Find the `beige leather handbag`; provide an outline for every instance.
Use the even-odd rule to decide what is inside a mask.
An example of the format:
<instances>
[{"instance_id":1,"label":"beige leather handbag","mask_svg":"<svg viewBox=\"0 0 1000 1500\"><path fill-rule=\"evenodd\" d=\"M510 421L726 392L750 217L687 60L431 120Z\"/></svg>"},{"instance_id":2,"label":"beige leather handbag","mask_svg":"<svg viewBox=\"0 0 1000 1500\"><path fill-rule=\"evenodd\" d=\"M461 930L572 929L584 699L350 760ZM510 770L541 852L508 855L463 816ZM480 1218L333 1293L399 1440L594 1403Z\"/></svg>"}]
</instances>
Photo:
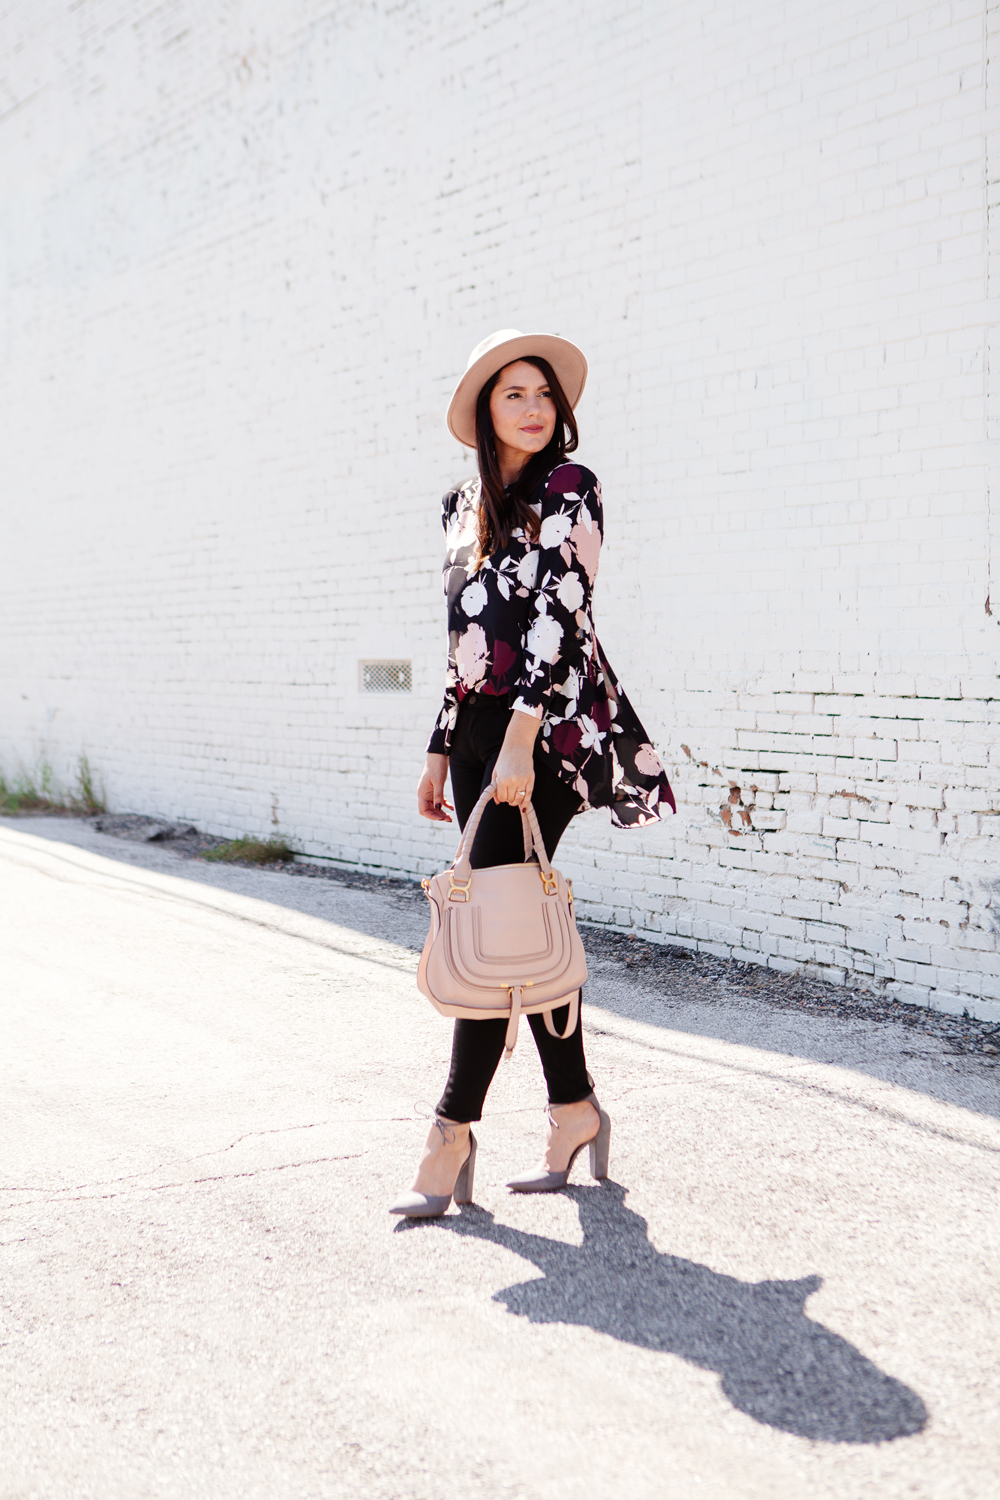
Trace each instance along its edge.
<instances>
[{"instance_id":1,"label":"beige leather handbag","mask_svg":"<svg viewBox=\"0 0 1000 1500\"><path fill-rule=\"evenodd\" d=\"M580 988L587 978L586 959L574 916L571 883L550 865L531 801L521 811L526 862L471 870L470 853L483 812L493 796L492 786L482 794L466 824L452 868L422 882L430 904L430 928L418 966L418 987L441 1014L467 1019L509 1018L505 1046L508 1058L516 1043L520 1014L544 1013L547 1031L565 1040L578 1024ZM550 1012L569 1003L569 1015L564 1033L556 1032ZM530 860L533 848L539 863Z\"/></svg>"}]
</instances>

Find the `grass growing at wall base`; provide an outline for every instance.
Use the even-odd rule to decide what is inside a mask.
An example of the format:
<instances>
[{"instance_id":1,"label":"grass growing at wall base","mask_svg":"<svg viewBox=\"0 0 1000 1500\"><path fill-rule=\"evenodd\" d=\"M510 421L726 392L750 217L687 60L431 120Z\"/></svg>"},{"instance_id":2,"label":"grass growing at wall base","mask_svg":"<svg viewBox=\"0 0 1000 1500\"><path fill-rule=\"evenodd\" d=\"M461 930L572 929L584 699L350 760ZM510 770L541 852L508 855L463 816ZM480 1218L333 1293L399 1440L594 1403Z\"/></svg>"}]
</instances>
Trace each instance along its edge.
<instances>
[{"instance_id":1,"label":"grass growing at wall base","mask_svg":"<svg viewBox=\"0 0 1000 1500\"><path fill-rule=\"evenodd\" d=\"M203 856L206 860L259 865L292 861L296 854L283 838L276 837L266 840L245 836L238 839L225 843L205 852Z\"/></svg>"},{"instance_id":2,"label":"grass growing at wall base","mask_svg":"<svg viewBox=\"0 0 1000 1500\"><path fill-rule=\"evenodd\" d=\"M85 754L81 754L78 759L75 783L71 790L62 789L57 786L52 768L47 762L40 762L34 773L23 769L10 780L0 771L0 813L9 814L40 812L87 814L106 812L106 796L103 787L98 788L94 773Z\"/></svg>"}]
</instances>

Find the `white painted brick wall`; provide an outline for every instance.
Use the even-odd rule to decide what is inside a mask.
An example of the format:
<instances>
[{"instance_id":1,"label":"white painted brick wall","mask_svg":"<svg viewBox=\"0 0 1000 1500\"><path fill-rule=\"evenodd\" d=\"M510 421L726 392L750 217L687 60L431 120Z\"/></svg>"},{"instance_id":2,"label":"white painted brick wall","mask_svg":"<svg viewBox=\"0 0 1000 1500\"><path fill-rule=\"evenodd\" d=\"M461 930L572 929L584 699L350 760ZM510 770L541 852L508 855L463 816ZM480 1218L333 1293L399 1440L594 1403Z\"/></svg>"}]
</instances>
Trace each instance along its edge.
<instances>
[{"instance_id":1,"label":"white painted brick wall","mask_svg":"<svg viewBox=\"0 0 1000 1500\"><path fill-rule=\"evenodd\" d=\"M596 602L603 643L672 767L681 815L646 833L614 833L600 813L578 821L562 849L589 916L694 948L891 989L906 997L1000 1019L1000 750L997 737L1000 499L996 309L1000 247L1000 5L881 0L570 4L238 0L219 8L182 0L0 1L0 181L3 257L3 537L0 603L0 761L49 759L64 777L82 748L105 778L113 805L187 817L220 834L281 830L310 853L397 872L440 867L453 836L414 817L412 789L442 680L439 495L469 464L443 432L442 409L470 346L495 326L547 327L579 340L592 359L580 451L604 482L609 533ZM412 657L413 695L375 700L358 692L358 658Z\"/></svg>"}]
</instances>

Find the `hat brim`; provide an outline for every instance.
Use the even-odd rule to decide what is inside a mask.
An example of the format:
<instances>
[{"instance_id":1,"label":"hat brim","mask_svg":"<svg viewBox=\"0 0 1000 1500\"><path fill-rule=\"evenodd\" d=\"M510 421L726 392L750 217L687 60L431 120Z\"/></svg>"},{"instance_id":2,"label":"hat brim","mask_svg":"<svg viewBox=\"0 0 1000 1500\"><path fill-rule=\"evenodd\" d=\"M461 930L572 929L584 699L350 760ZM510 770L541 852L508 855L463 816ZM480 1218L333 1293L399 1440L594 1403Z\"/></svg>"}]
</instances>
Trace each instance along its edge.
<instances>
[{"instance_id":1,"label":"hat brim","mask_svg":"<svg viewBox=\"0 0 1000 1500\"><path fill-rule=\"evenodd\" d=\"M447 411L447 426L452 435L466 447L474 449L476 445L475 417L477 400L484 385L495 373L516 360L533 355L543 358L550 364L557 377L571 407L575 408L584 390L588 371L587 361L581 350L572 342L550 334L523 334L497 345L479 358L465 373L456 387Z\"/></svg>"}]
</instances>

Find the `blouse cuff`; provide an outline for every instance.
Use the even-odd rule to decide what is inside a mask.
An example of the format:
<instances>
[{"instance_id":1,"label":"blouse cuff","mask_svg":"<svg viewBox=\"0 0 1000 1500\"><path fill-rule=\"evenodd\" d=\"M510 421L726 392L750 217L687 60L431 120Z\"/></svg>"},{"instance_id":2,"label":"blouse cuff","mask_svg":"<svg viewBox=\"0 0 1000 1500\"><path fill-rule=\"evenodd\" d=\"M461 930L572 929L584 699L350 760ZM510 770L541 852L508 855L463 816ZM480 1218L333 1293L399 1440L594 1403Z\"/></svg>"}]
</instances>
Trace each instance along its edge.
<instances>
[{"instance_id":1,"label":"blouse cuff","mask_svg":"<svg viewBox=\"0 0 1000 1500\"><path fill-rule=\"evenodd\" d=\"M448 750L446 729L439 721L444 717L444 713L439 713L425 751L426 754L437 754L448 755Z\"/></svg>"},{"instance_id":2,"label":"blouse cuff","mask_svg":"<svg viewBox=\"0 0 1000 1500\"><path fill-rule=\"evenodd\" d=\"M523 697L519 696L513 700L511 705L512 709L520 711L529 715L536 719L541 720L544 716L544 712L543 708L540 704L536 705L531 704L525 701Z\"/></svg>"}]
</instances>

